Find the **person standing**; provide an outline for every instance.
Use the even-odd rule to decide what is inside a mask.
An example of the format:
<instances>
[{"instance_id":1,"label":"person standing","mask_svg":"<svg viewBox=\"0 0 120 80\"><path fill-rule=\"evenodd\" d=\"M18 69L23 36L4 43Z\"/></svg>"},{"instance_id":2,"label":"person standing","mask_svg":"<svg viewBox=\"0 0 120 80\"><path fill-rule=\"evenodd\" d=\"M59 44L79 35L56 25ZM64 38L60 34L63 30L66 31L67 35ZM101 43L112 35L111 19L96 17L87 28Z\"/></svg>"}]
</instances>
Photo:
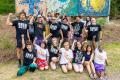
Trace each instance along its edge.
<instances>
[{"instance_id":1,"label":"person standing","mask_svg":"<svg viewBox=\"0 0 120 80\"><path fill-rule=\"evenodd\" d=\"M18 62L19 62L18 67L22 66L21 65L21 53L20 55L22 48L22 40L21 35L24 34L24 37L25 41L28 40L30 40L29 35L28 29L29 27L29 22L30 21L26 20L26 13L25 12L21 12L20 11L18 20L15 20L11 22L10 19L10 15L11 17L12 13L10 13L7 19L7 20L6 24L10 26L14 26L16 30L16 37L17 43L16 50Z\"/></svg>"},{"instance_id":2,"label":"person standing","mask_svg":"<svg viewBox=\"0 0 120 80\"><path fill-rule=\"evenodd\" d=\"M76 22L72 23L71 25L73 26L74 38L76 40L78 40L82 42L82 31L84 27L84 24L81 20L81 16L77 16L76 18Z\"/></svg>"},{"instance_id":3,"label":"person standing","mask_svg":"<svg viewBox=\"0 0 120 80\"><path fill-rule=\"evenodd\" d=\"M98 42L100 41L101 43L102 37L102 30L100 25L96 23L96 19L94 18L92 18L91 21L91 25L89 25L87 29L88 33L88 35L87 39L89 44L91 45L93 40L94 37L95 39L95 41L98 47Z\"/></svg>"}]
</instances>

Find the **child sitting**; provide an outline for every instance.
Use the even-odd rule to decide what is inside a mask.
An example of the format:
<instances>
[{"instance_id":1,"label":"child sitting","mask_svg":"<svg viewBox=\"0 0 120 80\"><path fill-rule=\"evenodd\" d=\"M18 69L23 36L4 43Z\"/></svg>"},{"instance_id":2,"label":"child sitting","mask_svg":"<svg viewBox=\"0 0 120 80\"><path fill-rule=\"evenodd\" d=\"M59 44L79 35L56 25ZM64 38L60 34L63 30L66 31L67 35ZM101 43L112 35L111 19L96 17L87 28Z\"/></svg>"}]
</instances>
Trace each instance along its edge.
<instances>
[{"instance_id":1,"label":"child sitting","mask_svg":"<svg viewBox=\"0 0 120 80\"><path fill-rule=\"evenodd\" d=\"M66 73L71 70L72 70L72 65L73 53L71 49L70 50L70 46L69 42L65 41L67 42L64 42L64 48L61 48L60 51L61 53L60 64L63 72Z\"/></svg>"},{"instance_id":2,"label":"child sitting","mask_svg":"<svg viewBox=\"0 0 120 80\"><path fill-rule=\"evenodd\" d=\"M23 53L23 65L19 70L17 73L17 76L22 76L27 70L31 70L29 71L34 72L37 67L36 62L35 64L36 58L36 53L33 51L32 44L30 41L26 41L26 46L24 40L24 35L21 35L22 39L22 43Z\"/></svg>"},{"instance_id":3,"label":"child sitting","mask_svg":"<svg viewBox=\"0 0 120 80\"><path fill-rule=\"evenodd\" d=\"M87 45L86 51L84 55L85 57L85 62L84 63L86 67L88 72L91 79L95 79L96 78L96 74L93 62L93 55L94 55L92 51L92 46L91 45Z\"/></svg>"},{"instance_id":4,"label":"child sitting","mask_svg":"<svg viewBox=\"0 0 120 80\"><path fill-rule=\"evenodd\" d=\"M73 67L75 72L81 72L79 73L83 72L83 65L84 59L85 59L83 55L84 55L83 51L81 49L81 45L80 41L74 41L72 47L73 52L74 54L73 63ZM75 44L76 42L76 46ZM75 45L75 46L74 47L74 45Z\"/></svg>"},{"instance_id":5,"label":"child sitting","mask_svg":"<svg viewBox=\"0 0 120 80\"><path fill-rule=\"evenodd\" d=\"M47 70L48 69L48 65L49 55L48 49L46 47L46 43L45 42L41 42L40 45L40 46L36 44L34 44L35 46L36 51L37 49L37 61L38 69L41 70Z\"/></svg>"},{"instance_id":6,"label":"child sitting","mask_svg":"<svg viewBox=\"0 0 120 80\"><path fill-rule=\"evenodd\" d=\"M107 59L107 55L106 50L105 52L102 45L99 45L97 48L96 45L95 40L93 40L93 44L95 49L94 53L95 53L94 59L94 63L95 69L97 74L100 79L101 80L103 80L105 76L105 65L107 64L108 66Z\"/></svg>"}]
</instances>

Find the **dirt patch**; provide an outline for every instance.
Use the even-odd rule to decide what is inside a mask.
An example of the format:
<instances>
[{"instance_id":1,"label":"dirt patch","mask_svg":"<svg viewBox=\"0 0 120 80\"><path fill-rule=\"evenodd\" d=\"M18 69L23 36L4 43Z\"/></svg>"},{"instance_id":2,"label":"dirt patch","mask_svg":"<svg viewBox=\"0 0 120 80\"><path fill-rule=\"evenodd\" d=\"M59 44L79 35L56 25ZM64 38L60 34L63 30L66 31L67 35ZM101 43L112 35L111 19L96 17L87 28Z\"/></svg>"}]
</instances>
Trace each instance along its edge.
<instances>
[{"instance_id":1,"label":"dirt patch","mask_svg":"<svg viewBox=\"0 0 120 80\"><path fill-rule=\"evenodd\" d=\"M120 20L117 21L115 20L111 21L109 22L111 23L106 24L103 29L103 42L107 43L106 42L108 43L115 42L120 42Z\"/></svg>"}]
</instances>

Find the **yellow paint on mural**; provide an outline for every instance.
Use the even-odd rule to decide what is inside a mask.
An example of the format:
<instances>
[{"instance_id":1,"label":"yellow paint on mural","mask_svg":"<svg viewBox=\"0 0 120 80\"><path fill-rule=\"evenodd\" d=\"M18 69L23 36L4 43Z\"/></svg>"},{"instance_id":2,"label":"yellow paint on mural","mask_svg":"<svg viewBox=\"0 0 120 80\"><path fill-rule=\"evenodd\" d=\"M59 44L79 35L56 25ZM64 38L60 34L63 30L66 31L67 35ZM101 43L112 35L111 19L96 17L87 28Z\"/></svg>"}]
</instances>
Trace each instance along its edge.
<instances>
[{"instance_id":1,"label":"yellow paint on mural","mask_svg":"<svg viewBox=\"0 0 120 80\"><path fill-rule=\"evenodd\" d=\"M90 3L90 7L91 5L93 9L97 12L102 10L106 2L106 0L82 0L82 5L83 7L87 7L88 4L87 1L91 1L88 3Z\"/></svg>"},{"instance_id":2,"label":"yellow paint on mural","mask_svg":"<svg viewBox=\"0 0 120 80\"><path fill-rule=\"evenodd\" d=\"M86 7L87 3L87 0L82 0L82 3L83 7Z\"/></svg>"},{"instance_id":3,"label":"yellow paint on mural","mask_svg":"<svg viewBox=\"0 0 120 80\"><path fill-rule=\"evenodd\" d=\"M104 6L106 2L106 0L91 0L90 4L96 12L99 11L101 11Z\"/></svg>"}]
</instances>

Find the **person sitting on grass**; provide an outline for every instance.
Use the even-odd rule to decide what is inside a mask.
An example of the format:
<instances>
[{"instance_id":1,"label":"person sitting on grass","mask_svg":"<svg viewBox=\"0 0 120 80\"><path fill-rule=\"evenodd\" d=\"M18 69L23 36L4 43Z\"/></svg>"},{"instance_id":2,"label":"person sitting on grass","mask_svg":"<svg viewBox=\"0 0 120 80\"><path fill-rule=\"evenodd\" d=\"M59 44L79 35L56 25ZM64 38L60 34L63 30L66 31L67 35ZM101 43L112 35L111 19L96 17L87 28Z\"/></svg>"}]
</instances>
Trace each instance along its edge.
<instances>
[{"instance_id":1,"label":"person sitting on grass","mask_svg":"<svg viewBox=\"0 0 120 80\"><path fill-rule=\"evenodd\" d=\"M38 69L42 71L43 70L47 70L48 68L49 54L46 43L45 42L41 42L40 45L40 46L36 44L34 44L35 46L36 51L37 49L36 53L37 51L37 60L36 60L38 67Z\"/></svg>"},{"instance_id":2,"label":"person sitting on grass","mask_svg":"<svg viewBox=\"0 0 120 80\"><path fill-rule=\"evenodd\" d=\"M85 59L85 60L84 64L87 69L88 72L91 79L96 79L97 75L96 77L96 73L93 62L93 58L94 54L93 53L92 46L91 45L87 45L86 51L84 55Z\"/></svg>"},{"instance_id":3,"label":"person sitting on grass","mask_svg":"<svg viewBox=\"0 0 120 80\"><path fill-rule=\"evenodd\" d=\"M83 71L83 65L84 61L85 57L84 59L84 54L82 50L81 51L81 46L82 46L80 42L81 41L78 41L74 40L72 45L72 49L74 54L73 56L74 56L72 63L73 61L73 67L75 72L80 73L84 72Z\"/></svg>"},{"instance_id":4,"label":"person sitting on grass","mask_svg":"<svg viewBox=\"0 0 120 80\"><path fill-rule=\"evenodd\" d=\"M35 64L36 58L36 54L33 49L32 47L33 47L32 43L30 41L26 41L26 45L24 40L24 36L22 33L21 38L22 36L22 42L23 56L23 65L22 66L17 73L17 76L21 76L28 70L30 70L30 72L34 72L37 67L36 62Z\"/></svg>"},{"instance_id":5,"label":"person sitting on grass","mask_svg":"<svg viewBox=\"0 0 120 80\"><path fill-rule=\"evenodd\" d=\"M61 54L60 61L61 68L64 73L68 73L67 72L72 70L72 65L73 53L71 49L70 50L70 45L68 41L66 41L63 43L64 47L65 48L61 48L60 51Z\"/></svg>"},{"instance_id":6,"label":"person sitting on grass","mask_svg":"<svg viewBox=\"0 0 120 80\"><path fill-rule=\"evenodd\" d=\"M98 47L96 47L95 39L94 38L93 42L95 50L94 52L95 56L94 57L94 63L95 69L97 74L100 79L101 80L103 80L105 77L105 66L108 65L107 60L107 54L105 50L104 50L102 45L98 45Z\"/></svg>"},{"instance_id":7,"label":"person sitting on grass","mask_svg":"<svg viewBox=\"0 0 120 80\"><path fill-rule=\"evenodd\" d=\"M59 50L58 39L54 37L52 38L52 42L49 48L50 57L49 58L50 66L52 70L56 70L59 56Z\"/></svg>"}]
</instances>

